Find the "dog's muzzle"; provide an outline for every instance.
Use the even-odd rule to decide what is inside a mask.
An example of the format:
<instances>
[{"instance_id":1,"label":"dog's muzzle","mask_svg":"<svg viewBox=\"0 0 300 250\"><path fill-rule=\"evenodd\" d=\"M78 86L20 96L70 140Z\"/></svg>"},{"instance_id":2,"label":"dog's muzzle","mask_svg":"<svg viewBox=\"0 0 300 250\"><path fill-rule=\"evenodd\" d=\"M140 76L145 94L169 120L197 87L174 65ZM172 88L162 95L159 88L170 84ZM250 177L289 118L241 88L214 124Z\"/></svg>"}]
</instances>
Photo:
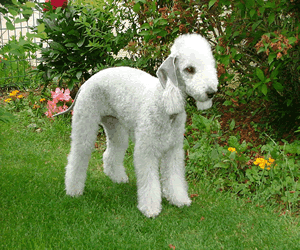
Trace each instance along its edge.
<instances>
[{"instance_id":1,"label":"dog's muzzle","mask_svg":"<svg viewBox=\"0 0 300 250\"><path fill-rule=\"evenodd\" d=\"M213 98L214 94L215 96L216 91L211 88L209 88L206 92L206 94L209 99Z\"/></svg>"}]
</instances>

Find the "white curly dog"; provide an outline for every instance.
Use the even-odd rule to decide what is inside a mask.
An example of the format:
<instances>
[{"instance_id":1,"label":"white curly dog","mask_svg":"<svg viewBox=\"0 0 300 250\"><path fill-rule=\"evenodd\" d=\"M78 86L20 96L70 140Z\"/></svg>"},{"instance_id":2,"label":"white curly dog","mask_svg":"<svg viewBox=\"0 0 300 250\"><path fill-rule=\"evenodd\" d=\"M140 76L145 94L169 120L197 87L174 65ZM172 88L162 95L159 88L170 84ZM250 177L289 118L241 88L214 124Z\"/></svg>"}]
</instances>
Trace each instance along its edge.
<instances>
[{"instance_id":1,"label":"white curly dog","mask_svg":"<svg viewBox=\"0 0 300 250\"><path fill-rule=\"evenodd\" d=\"M140 70L128 67L120 67L110 68L100 71L85 82L81 88L72 106L66 111L60 114L68 112L74 107L74 113L72 121L71 149L68 159L65 179L66 193L71 196L77 196L83 194L88 164L100 124L104 127L107 138L107 148L103 155L104 173L110 177L113 182L121 183L129 182L123 164L123 158L128 145L128 138L131 137L134 143L134 163L137 181L138 195L138 208L146 217L155 217L160 213L162 196L166 198L169 202L179 207L192 204L188 194L188 187L185 177L184 155L183 144L186 118L185 105L185 100L188 95L196 100L198 109L206 109L212 107L212 98L217 89L218 82L214 58L209 44L204 38L197 34L186 34L177 38L172 46L170 55L162 64L157 71L158 78Z\"/></svg>"}]
</instances>

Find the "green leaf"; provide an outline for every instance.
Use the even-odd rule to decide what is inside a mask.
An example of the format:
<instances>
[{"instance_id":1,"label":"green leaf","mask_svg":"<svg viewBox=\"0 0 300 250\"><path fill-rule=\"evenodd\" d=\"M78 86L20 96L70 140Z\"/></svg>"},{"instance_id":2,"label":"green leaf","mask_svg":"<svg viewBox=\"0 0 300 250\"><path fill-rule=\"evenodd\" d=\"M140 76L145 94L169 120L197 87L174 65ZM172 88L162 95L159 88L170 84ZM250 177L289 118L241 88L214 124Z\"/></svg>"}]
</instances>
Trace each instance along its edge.
<instances>
[{"instance_id":1,"label":"green leaf","mask_svg":"<svg viewBox=\"0 0 300 250\"><path fill-rule=\"evenodd\" d=\"M297 41L297 38L295 37L289 37L288 40L289 40L289 44L292 44Z\"/></svg>"},{"instance_id":2,"label":"green leaf","mask_svg":"<svg viewBox=\"0 0 300 250\"><path fill-rule=\"evenodd\" d=\"M213 168L223 168L227 169L229 167L229 163L228 165L222 162L218 162L220 163L215 164Z\"/></svg>"},{"instance_id":3,"label":"green leaf","mask_svg":"<svg viewBox=\"0 0 300 250\"><path fill-rule=\"evenodd\" d=\"M233 37L235 37L239 35L241 33L239 31L235 31L232 36Z\"/></svg>"},{"instance_id":4,"label":"green leaf","mask_svg":"<svg viewBox=\"0 0 300 250\"><path fill-rule=\"evenodd\" d=\"M79 40L78 44L77 42L78 47L80 47L84 44L85 40L85 38L81 38L83 39Z\"/></svg>"},{"instance_id":5,"label":"green leaf","mask_svg":"<svg viewBox=\"0 0 300 250\"><path fill-rule=\"evenodd\" d=\"M18 12L13 9L10 8L8 9L10 14L14 16L17 16L18 14Z\"/></svg>"},{"instance_id":6,"label":"green leaf","mask_svg":"<svg viewBox=\"0 0 300 250\"><path fill-rule=\"evenodd\" d=\"M264 74L262 70L258 68L256 68L256 74L261 81L264 82L265 79Z\"/></svg>"},{"instance_id":7,"label":"green leaf","mask_svg":"<svg viewBox=\"0 0 300 250\"><path fill-rule=\"evenodd\" d=\"M133 11L136 12L136 13L140 11L140 5L141 4L137 3L133 6Z\"/></svg>"},{"instance_id":8,"label":"green leaf","mask_svg":"<svg viewBox=\"0 0 300 250\"><path fill-rule=\"evenodd\" d=\"M255 9L251 9L250 12L250 16L251 18L255 15L256 11Z\"/></svg>"},{"instance_id":9,"label":"green leaf","mask_svg":"<svg viewBox=\"0 0 300 250\"><path fill-rule=\"evenodd\" d=\"M276 57L276 54L275 53L271 53L270 55L269 53L268 59L268 63L269 65L273 62Z\"/></svg>"},{"instance_id":10,"label":"green leaf","mask_svg":"<svg viewBox=\"0 0 300 250\"><path fill-rule=\"evenodd\" d=\"M19 19L21 18L17 17L14 23L17 24L17 23L21 23L27 20L25 18Z\"/></svg>"},{"instance_id":11,"label":"green leaf","mask_svg":"<svg viewBox=\"0 0 300 250\"><path fill-rule=\"evenodd\" d=\"M223 104L223 105L228 106L232 105L232 102L228 100L226 100Z\"/></svg>"},{"instance_id":12,"label":"green leaf","mask_svg":"<svg viewBox=\"0 0 300 250\"><path fill-rule=\"evenodd\" d=\"M283 91L284 88L282 84L278 82L273 83L272 85L276 90L280 92Z\"/></svg>"},{"instance_id":13,"label":"green leaf","mask_svg":"<svg viewBox=\"0 0 300 250\"><path fill-rule=\"evenodd\" d=\"M82 71L78 71L76 74L77 79L80 80L80 79L82 75Z\"/></svg>"},{"instance_id":14,"label":"green leaf","mask_svg":"<svg viewBox=\"0 0 300 250\"><path fill-rule=\"evenodd\" d=\"M144 23L141 27L141 29L150 29L150 27L149 23Z\"/></svg>"},{"instance_id":15,"label":"green leaf","mask_svg":"<svg viewBox=\"0 0 300 250\"><path fill-rule=\"evenodd\" d=\"M263 83L260 82L258 83L256 83L253 87L253 89L255 89L261 85Z\"/></svg>"},{"instance_id":16,"label":"green leaf","mask_svg":"<svg viewBox=\"0 0 300 250\"><path fill-rule=\"evenodd\" d=\"M268 89L267 91L267 85L265 84L263 84L261 89L262 93L266 96L267 94Z\"/></svg>"},{"instance_id":17,"label":"green leaf","mask_svg":"<svg viewBox=\"0 0 300 250\"><path fill-rule=\"evenodd\" d=\"M139 32L139 34L137 35L143 36L150 35L150 31L145 31L147 30Z\"/></svg>"},{"instance_id":18,"label":"green leaf","mask_svg":"<svg viewBox=\"0 0 300 250\"><path fill-rule=\"evenodd\" d=\"M29 9L25 9L22 13L24 15L32 15L33 14L33 10Z\"/></svg>"},{"instance_id":19,"label":"green leaf","mask_svg":"<svg viewBox=\"0 0 300 250\"><path fill-rule=\"evenodd\" d=\"M45 29L45 25L46 24L42 23L38 25L37 28L38 33L40 33L44 31Z\"/></svg>"},{"instance_id":20,"label":"green leaf","mask_svg":"<svg viewBox=\"0 0 300 250\"><path fill-rule=\"evenodd\" d=\"M262 21L263 20L260 20L256 22L252 25L252 31L253 31L259 26Z\"/></svg>"},{"instance_id":21,"label":"green leaf","mask_svg":"<svg viewBox=\"0 0 300 250\"><path fill-rule=\"evenodd\" d=\"M229 126L231 132L232 130L233 132L233 130L235 126L235 121L233 118Z\"/></svg>"},{"instance_id":22,"label":"green leaf","mask_svg":"<svg viewBox=\"0 0 300 250\"><path fill-rule=\"evenodd\" d=\"M271 25L275 20L275 13L273 12L269 15L268 20L269 25Z\"/></svg>"},{"instance_id":23,"label":"green leaf","mask_svg":"<svg viewBox=\"0 0 300 250\"><path fill-rule=\"evenodd\" d=\"M59 43L53 41L50 43L50 47L56 50L57 50L61 51L66 52L66 49Z\"/></svg>"},{"instance_id":24,"label":"green leaf","mask_svg":"<svg viewBox=\"0 0 300 250\"><path fill-rule=\"evenodd\" d=\"M29 8L31 8L35 7L35 3L33 2L26 2L26 6Z\"/></svg>"},{"instance_id":25,"label":"green leaf","mask_svg":"<svg viewBox=\"0 0 300 250\"><path fill-rule=\"evenodd\" d=\"M208 7L209 9L215 4L217 0L210 0L209 3Z\"/></svg>"},{"instance_id":26,"label":"green leaf","mask_svg":"<svg viewBox=\"0 0 300 250\"><path fill-rule=\"evenodd\" d=\"M7 30L15 30L15 29L14 25L10 22L6 22L6 26Z\"/></svg>"},{"instance_id":27,"label":"green leaf","mask_svg":"<svg viewBox=\"0 0 300 250\"><path fill-rule=\"evenodd\" d=\"M72 62L77 62L78 60L78 58L76 56L70 55L66 57L68 58L67 59Z\"/></svg>"}]
</instances>

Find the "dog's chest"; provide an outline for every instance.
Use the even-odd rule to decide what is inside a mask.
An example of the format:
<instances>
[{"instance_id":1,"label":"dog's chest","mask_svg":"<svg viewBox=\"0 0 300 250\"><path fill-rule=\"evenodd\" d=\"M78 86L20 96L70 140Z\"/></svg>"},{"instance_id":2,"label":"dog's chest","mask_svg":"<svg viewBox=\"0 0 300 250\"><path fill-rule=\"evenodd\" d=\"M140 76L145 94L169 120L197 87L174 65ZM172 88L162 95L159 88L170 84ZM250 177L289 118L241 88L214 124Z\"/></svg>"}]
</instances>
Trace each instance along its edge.
<instances>
[{"instance_id":1,"label":"dog's chest","mask_svg":"<svg viewBox=\"0 0 300 250\"><path fill-rule=\"evenodd\" d=\"M157 133L157 138L159 142L160 148L164 151L168 150L178 144L178 142L183 140L183 137L185 129L185 115L181 114L177 115L171 115L168 120L167 120L162 124L158 134Z\"/></svg>"}]
</instances>

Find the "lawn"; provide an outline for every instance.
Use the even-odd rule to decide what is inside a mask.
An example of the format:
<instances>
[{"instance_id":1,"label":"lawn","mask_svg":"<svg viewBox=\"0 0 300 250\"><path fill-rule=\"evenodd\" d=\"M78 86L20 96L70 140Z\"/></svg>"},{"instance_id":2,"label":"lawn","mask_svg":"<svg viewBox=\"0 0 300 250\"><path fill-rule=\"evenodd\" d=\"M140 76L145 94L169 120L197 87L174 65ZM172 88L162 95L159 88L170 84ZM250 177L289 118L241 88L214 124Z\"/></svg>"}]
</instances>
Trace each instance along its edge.
<instances>
[{"instance_id":1,"label":"lawn","mask_svg":"<svg viewBox=\"0 0 300 250\"><path fill-rule=\"evenodd\" d=\"M190 207L178 208L163 200L163 211L156 219L149 219L143 216L137 208L136 182L132 160L132 143L127 151L125 162L130 181L128 184L114 184L102 171L102 154L105 147L105 140L103 135L99 137L90 162L84 196L77 198L72 198L65 195L64 188L64 171L70 146L70 119L61 117L52 121L46 118L38 119L30 119L21 112L11 124L0 123L0 225L0 249L7 249L194 249L300 249L300 229L299 218L288 213L279 213L276 203L263 206L259 203L249 202L227 192L216 192L207 179L197 181L189 180L189 193L194 201Z\"/></svg>"}]
</instances>

